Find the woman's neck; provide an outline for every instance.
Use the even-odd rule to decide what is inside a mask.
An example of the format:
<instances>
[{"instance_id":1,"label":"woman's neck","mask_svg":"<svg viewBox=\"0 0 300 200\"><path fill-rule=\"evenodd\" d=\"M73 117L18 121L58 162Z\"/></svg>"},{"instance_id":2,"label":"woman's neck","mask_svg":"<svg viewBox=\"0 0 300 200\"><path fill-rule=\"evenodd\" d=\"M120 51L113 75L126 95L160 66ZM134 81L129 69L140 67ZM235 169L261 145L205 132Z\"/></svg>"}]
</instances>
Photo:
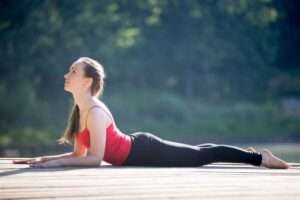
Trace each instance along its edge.
<instances>
[{"instance_id":1,"label":"woman's neck","mask_svg":"<svg viewBox=\"0 0 300 200\"><path fill-rule=\"evenodd\" d=\"M96 97L90 95L90 93L86 92L88 93L74 94L73 95L74 101L79 107L80 113L85 113L90 106L96 103L97 99Z\"/></svg>"}]
</instances>

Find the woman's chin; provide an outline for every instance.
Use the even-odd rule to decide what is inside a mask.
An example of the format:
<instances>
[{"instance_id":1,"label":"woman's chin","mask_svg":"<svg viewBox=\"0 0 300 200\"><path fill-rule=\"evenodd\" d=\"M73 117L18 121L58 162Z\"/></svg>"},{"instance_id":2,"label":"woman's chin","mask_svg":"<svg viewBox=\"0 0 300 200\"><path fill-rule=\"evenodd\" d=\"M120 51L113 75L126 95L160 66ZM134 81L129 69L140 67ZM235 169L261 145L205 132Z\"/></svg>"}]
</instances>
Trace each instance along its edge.
<instances>
[{"instance_id":1,"label":"woman's chin","mask_svg":"<svg viewBox=\"0 0 300 200\"><path fill-rule=\"evenodd\" d=\"M65 84L64 89L65 91L70 92L70 91L66 85Z\"/></svg>"}]
</instances>

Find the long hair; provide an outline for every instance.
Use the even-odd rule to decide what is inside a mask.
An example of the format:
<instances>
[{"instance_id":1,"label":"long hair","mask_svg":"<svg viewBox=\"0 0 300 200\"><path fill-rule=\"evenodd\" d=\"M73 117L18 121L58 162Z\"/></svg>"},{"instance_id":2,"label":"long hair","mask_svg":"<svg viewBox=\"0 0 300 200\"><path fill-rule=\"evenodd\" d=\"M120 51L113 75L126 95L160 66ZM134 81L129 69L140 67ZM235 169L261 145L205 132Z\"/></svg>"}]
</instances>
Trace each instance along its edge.
<instances>
[{"instance_id":1,"label":"long hair","mask_svg":"<svg viewBox=\"0 0 300 200\"><path fill-rule=\"evenodd\" d=\"M103 66L100 63L93 59L88 57L80 57L77 62L81 62L85 64L84 71L84 75L87 77L91 77L92 79L92 84L90 88L91 94L92 96L96 96L98 98L103 95L104 85L104 80L106 76L104 70ZM72 139L74 139L75 134L80 131L79 130L80 114L78 105L74 104L71 110L68 120L68 124L63 134L63 135L58 141L59 144L63 144L67 143L70 144Z\"/></svg>"}]
</instances>

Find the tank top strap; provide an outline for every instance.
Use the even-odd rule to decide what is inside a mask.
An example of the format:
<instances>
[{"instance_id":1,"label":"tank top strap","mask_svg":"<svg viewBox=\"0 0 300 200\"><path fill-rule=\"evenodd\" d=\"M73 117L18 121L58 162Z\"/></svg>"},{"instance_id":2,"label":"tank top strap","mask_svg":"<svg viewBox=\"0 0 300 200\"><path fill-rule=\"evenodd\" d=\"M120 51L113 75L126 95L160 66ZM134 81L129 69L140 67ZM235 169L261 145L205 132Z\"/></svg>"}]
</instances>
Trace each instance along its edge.
<instances>
[{"instance_id":1,"label":"tank top strap","mask_svg":"<svg viewBox=\"0 0 300 200\"><path fill-rule=\"evenodd\" d=\"M115 123L114 119L111 115L111 114L106 111L105 109L100 106L96 105L94 105L90 107L87 112L85 124L85 128L87 128L87 121L88 115L91 109L97 107L103 110L109 117L113 122L114 123Z\"/></svg>"}]
</instances>

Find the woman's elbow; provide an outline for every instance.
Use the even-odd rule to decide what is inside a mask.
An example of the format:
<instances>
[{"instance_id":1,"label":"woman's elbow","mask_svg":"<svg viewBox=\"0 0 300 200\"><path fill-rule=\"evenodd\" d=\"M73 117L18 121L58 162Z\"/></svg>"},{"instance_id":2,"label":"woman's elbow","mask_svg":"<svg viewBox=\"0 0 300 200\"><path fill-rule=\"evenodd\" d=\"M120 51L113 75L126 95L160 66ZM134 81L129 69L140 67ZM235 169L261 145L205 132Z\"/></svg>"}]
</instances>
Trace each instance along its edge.
<instances>
[{"instance_id":1,"label":"woman's elbow","mask_svg":"<svg viewBox=\"0 0 300 200\"><path fill-rule=\"evenodd\" d=\"M95 166L100 166L102 162L103 161L98 159L93 162Z\"/></svg>"},{"instance_id":2,"label":"woman's elbow","mask_svg":"<svg viewBox=\"0 0 300 200\"><path fill-rule=\"evenodd\" d=\"M90 162L92 166L100 166L102 162L102 159L96 156L91 156L91 158Z\"/></svg>"}]
</instances>

